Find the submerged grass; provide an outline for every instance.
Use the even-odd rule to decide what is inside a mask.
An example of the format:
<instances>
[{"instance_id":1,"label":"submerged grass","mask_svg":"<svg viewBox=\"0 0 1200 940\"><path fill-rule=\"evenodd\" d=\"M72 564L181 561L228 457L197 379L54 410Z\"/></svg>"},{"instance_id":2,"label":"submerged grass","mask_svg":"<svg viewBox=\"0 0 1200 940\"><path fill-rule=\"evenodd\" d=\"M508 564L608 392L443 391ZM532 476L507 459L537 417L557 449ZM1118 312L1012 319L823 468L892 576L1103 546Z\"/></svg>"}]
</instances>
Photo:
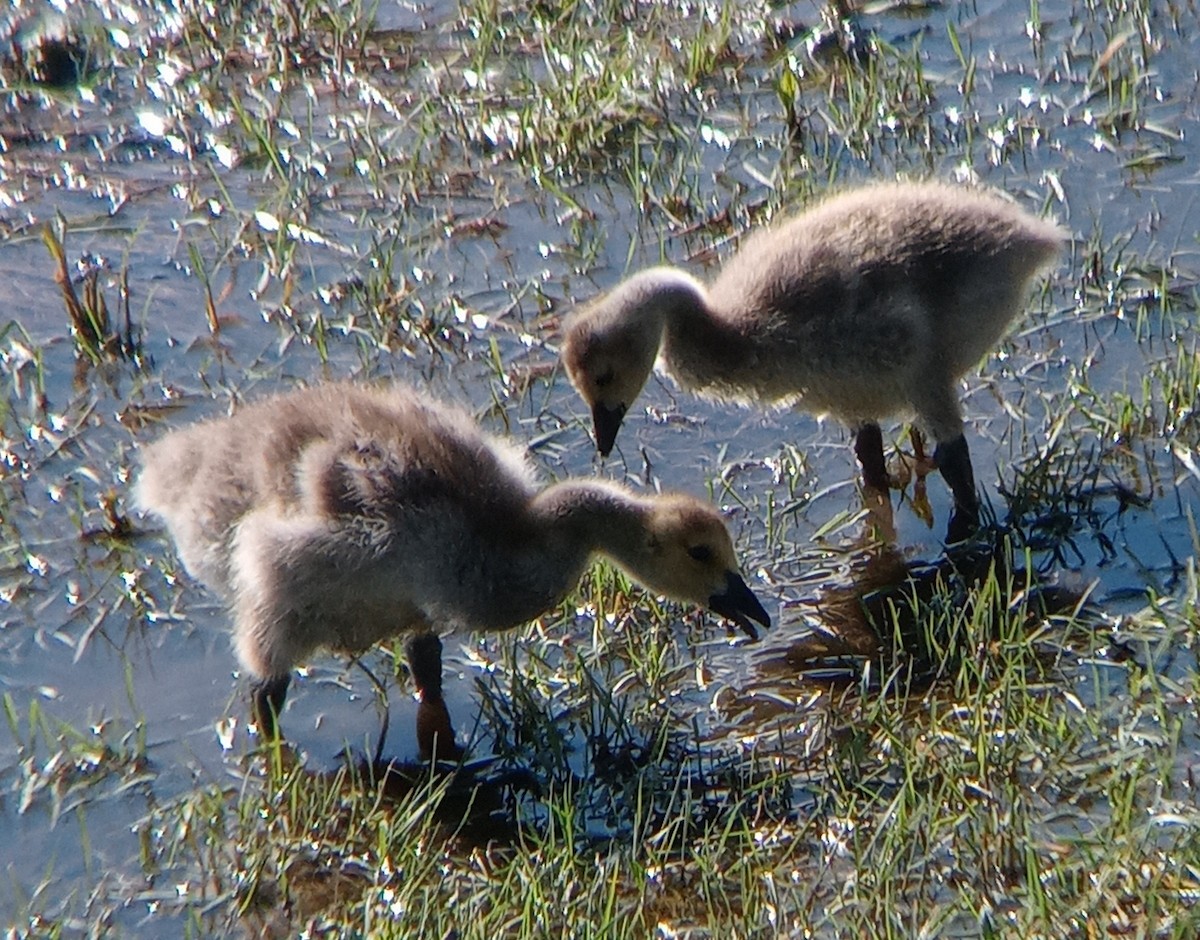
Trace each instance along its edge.
<instances>
[{"instance_id":1,"label":"submerged grass","mask_svg":"<svg viewBox=\"0 0 1200 940\"><path fill-rule=\"evenodd\" d=\"M130 309L128 271L123 269L118 280L118 289L121 302L121 325L114 324L100 278L106 266L102 257L86 256L78 262L82 298L76 290L66 253L67 223L60 215L57 226L45 225L41 236L54 264L53 279L60 291L73 337L80 352L93 364L119 356L133 361L140 355L140 340L135 334Z\"/></svg>"},{"instance_id":2,"label":"submerged grass","mask_svg":"<svg viewBox=\"0 0 1200 940\"><path fill-rule=\"evenodd\" d=\"M1189 230L1159 241L1170 207L1139 205L1115 221L1084 193L1089 173L1137 182L1173 172L1197 115L1170 83L1191 28L1185 3L1012 4L1013 28L977 21L971 5L824 5L469 2L423 8L417 23L380 4L294 3L186 3L122 45L108 26L85 29L91 64L73 87L48 89L27 65L5 87L4 108L31 128L2 154L5 204L34 219L50 168L109 208L100 223L45 229L63 307L91 372L64 394L64 357L21 319L0 328L5 375L0 407L0 654L17 664L61 648L85 667L100 645L125 663L201 614L171 561L151 563L122 502L146 420L195 398L237 402L259 384L349 372L477 382L473 399L491 427L507 426L552 471L578 471L587 432L553 363L559 316L633 266L665 259L702 269L746 230L852 178L901 173L982 177L1062 216L1078 236L1070 264L1051 278L1025 326L970 390L993 392L1005 417L982 429L1007 447L994 541L923 564L860 535L864 513L840 504L820 448L785 439L747 457L723 440L696 470L736 524L748 571L786 599L782 621L760 644L729 643L715 624L647 597L606 566L521 636L481 639L466 651L478 708L474 762L458 768L372 766L349 757L334 771L285 750L239 753L230 721L216 727L221 751L206 765L131 703L136 719L59 717L57 692L14 679L3 700L11 740L0 773L5 828L49 832L83 858L38 859L37 874L11 873L10 936L217 934L482 937L1081 936L1194 937L1200 929L1200 809L1196 806L1198 597L1196 271ZM92 250L116 215L141 212L152 231L138 232L118 285L124 327L111 324L113 289L89 268L79 297L67 250ZM150 298L164 270L180 279L193 319L129 315L130 280ZM671 452L630 452L621 471L643 485L675 484ZM112 805L121 804L134 861L94 835ZM156 351L131 370L103 360L140 333ZM168 169L149 197L118 178L139 162ZM3 216L4 248L19 249L33 223ZM897 512L931 513L912 484ZM125 136L110 132L107 107L130 117Z\"/></svg>"},{"instance_id":3,"label":"submerged grass","mask_svg":"<svg viewBox=\"0 0 1200 940\"><path fill-rule=\"evenodd\" d=\"M209 928L242 921L270 930L442 936L760 936L853 933L878 937L962 933L1056 936L1120 933L1186 938L1200 926L1200 863L1186 758L1189 721L1173 704L1195 694L1195 668L1162 670L1163 652L1194 647L1196 588L1181 607L1149 605L1128 628L1074 611L1050 616L1031 610L1005 566L988 566L963 601L941 582L917 605L892 607L896 636L924 630L924 645L945 651L937 679L913 685L899 645L881 691L844 692L832 699L826 742L814 750L795 749L781 718L777 745L765 734L748 750L701 743L687 717L649 704L670 688L627 683L625 671L654 676L658 652L621 642L627 630L671 633L671 616L647 620L622 601L613 609L618 625L602 658L584 649L560 658L535 640L493 673L511 686L483 685L484 721L498 726L494 760L442 776L418 768L378 780L358 767L318 776L272 755L238 786L201 790L153 813L150 868L188 872L189 889L173 901ZM1130 655L1110 655L1116 642ZM505 643L502 660L518 652Z\"/></svg>"}]
</instances>

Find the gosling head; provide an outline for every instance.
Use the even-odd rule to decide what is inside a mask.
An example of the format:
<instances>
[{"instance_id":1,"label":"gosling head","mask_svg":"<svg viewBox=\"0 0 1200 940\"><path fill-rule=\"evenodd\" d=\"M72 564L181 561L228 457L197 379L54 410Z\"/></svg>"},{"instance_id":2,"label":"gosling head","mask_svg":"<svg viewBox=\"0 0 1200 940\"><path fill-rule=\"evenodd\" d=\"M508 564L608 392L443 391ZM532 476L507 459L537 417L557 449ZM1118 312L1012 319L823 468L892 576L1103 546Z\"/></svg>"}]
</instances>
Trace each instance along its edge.
<instances>
[{"instance_id":1,"label":"gosling head","mask_svg":"<svg viewBox=\"0 0 1200 940\"><path fill-rule=\"evenodd\" d=\"M613 447L624 416L648 380L657 356L662 334L662 316L653 292L631 291L628 282L576 314L566 325L561 348L561 357L570 380L591 410L597 450L606 457Z\"/></svg>"},{"instance_id":2,"label":"gosling head","mask_svg":"<svg viewBox=\"0 0 1200 940\"><path fill-rule=\"evenodd\" d=\"M679 600L708 608L733 622L751 638L758 638L753 621L769 629L770 616L742 578L730 536L722 518L711 506L689 496L669 495L656 499L648 514L643 541L629 573L651 590Z\"/></svg>"}]
</instances>

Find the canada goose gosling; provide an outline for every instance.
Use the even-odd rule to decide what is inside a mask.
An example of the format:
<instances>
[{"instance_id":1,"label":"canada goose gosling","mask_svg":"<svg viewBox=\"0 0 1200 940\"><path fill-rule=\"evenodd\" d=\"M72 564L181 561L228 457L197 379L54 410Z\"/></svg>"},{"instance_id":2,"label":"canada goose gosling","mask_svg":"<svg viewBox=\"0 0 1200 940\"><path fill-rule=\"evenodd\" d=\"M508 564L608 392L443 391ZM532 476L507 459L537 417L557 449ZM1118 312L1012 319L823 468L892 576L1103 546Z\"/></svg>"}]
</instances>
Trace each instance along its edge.
<instances>
[{"instance_id":1,"label":"canada goose gosling","mask_svg":"<svg viewBox=\"0 0 1200 940\"><path fill-rule=\"evenodd\" d=\"M321 648L354 653L401 633L418 697L417 740L424 757L454 755L452 724L442 696L441 644L434 630L502 630L523 624L552 608L572 589L594 556L605 556L651 591L710 608L754 636L754 622L769 627L769 615L741 577L729 532L714 507L682 494L643 496L603 481L573 480L538 489L520 452L481 431L465 413L402 386L370 388L334 382L269 398L227 416L174 431L146 447L136 497L142 507L164 519L186 570L225 598L233 613L235 648L242 666L254 679L254 715L263 733L274 737L293 668Z\"/></svg>"},{"instance_id":2,"label":"canada goose gosling","mask_svg":"<svg viewBox=\"0 0 1200 940\"><path fill-rule=\"evenodd\" d=\"M574 315L565 325L560 354L570 380L591 410L597 447L603 456L610 452L627 410L643 388L656 361L684 388L720 400L831 413L853 427L865 485L886 491L888 483L878 419L909 410L936 441L934 460L952 490L957 516L974 526L979 505L955 384L998 343L1021 308L1032 278L1061 252L1066 233L999 196L979 189L928 182L869 185L833 196L786 222L754 233L708 287L685 271L661 266L637 273Z\"/></svg>"}]
</instances>

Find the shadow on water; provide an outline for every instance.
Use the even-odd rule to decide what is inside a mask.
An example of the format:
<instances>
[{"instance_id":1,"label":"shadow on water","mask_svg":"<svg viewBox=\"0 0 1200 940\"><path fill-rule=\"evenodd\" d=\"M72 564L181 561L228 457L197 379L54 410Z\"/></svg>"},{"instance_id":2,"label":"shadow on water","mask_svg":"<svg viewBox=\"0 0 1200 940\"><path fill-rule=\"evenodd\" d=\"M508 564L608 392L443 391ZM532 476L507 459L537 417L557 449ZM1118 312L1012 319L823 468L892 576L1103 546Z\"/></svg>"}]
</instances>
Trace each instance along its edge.
<instances>
[{"instance_id":1,"label":"shadow on water","mask_svg":"<svg viewBox=\"0 0 1200 940\"><path fill-rule=\"evenodd\" d=\"M279 27L305 5L251 4L227 22L217 5L126 4L127 23L112 29L103 3L59 4L75 26L57 31L53 5L17 4L1 13L0 275L8 309L0 323L0 688L15 717L0 745L0 908L146 936L185 932L187 912L215 908L204 886L271 870L278 897L318 912L386 884L367 837L343 838L351 811L377 798L391 838L473 848L555 836L553 813L570 810L589 847L673 829L685 854L693 832L798 815L828 791L829 740L887 728L873 721L897 691L904 724L935 698L959 708L955 685L975 662L1020 670L1118 619L1138 658L1180 679L1188 767L1197 753L1191 694L1197 461L1195 313L1197 202L1194 28L1182 4L1163 4L1139 32L1092 3L838 4L810 31L814 10L787 4L761 25L754 13L701 72L651 95L621 92L578 115L530 79L558 60L534 43L487 45L457 4L382 2L359 50L305 23L286 73L278 75ZM240 757L221 730L245 713L222 609L182 575L160 536L142 537L123 505L143 441L249 397L327 376L400 377L474 405L488 427L524 441L547 476L622 472L594 462L584 414L558 368L553 322L633 269L671 260L707 278L741 233L844 180L922 173L979 180L1063 221L1077 242L1018 331L963 387L980 488L1005 500L1002 523L954 550L940 549L915 484L890 530L838 544L836 528L854 515L848 442L812 416L726 409L653 385L625 440L630 484L710 493L729 510L749 571L764 570L785 614L757 645L721 638L718 627L644 598L609 623L592 597L512 641L484 637L453 651L452 713L478 725L469 765L438 776L421 764L339 762L336 748L369 735L372 690L337 661L321 660L300 677L287 724L307 762L285 793L267 773L227 786ZM1129 681L1106 638L1072 676L1089 708ZM600 116L598 139L560 169L557 132ZM1184 627L1136 626L1148 599L1184 609ZM540 134L555 166L532 165L513 132ZM554 120L521 128L521 101L547 105ZM414 705L394 695L392 716L408 729ZM530 21L512 4L500 38ZM192 825L210 810L219 823L198 841ZM877 106L857 107L854 90L877 93ZM943 510L945 489L936 477L928 497Z\"/></svg>"},{"instance_id":2,"label":"shadow on water","mask_svg":"<svg viewBox=\"0 0 1200 940\"><path fill-rule=\"evenodd\" d=\"M231 888L240 895L239 916L242 926L270 932L292 915L308 920L360 902L365 891L385 883L390 876L363 865L360 854L346 850L378 836L412 845L429 858L468 857L477 852L501 853L516 845L523 836L512 807L521 794L537 785L519 773L500 769L490 758L461 764L369 760L346 752L339 767L327 770L308 769L287 746L260 754L251 763L264 777L264 787L279 797L267 800L273 834L260 865L260 877L251 885Z\"/></svg>"},{"instance_id":3,"label":"shadow on water","mask_svg":"<svg viewBox=\"0 0 1200 940\"><path fill-rule=\"evenodd\" d=\"M905 560L895 548L885 546L862 560L857 583L847 587L833 586L815 600L810 617L819 617L821 634L799 639L788 647L785 657L788 666L801 673L827 668L831 661L858 658L877 667L865 674L860 670L855 680L867 679L869 689L875 690L901 669L908 684L918 687L929 684L948 671L964 652L956 643L955 620L972 617L983 583L994 578L1004 589L996 601L1007 607L1022 603L1034 620L1075 608L1083 597L1057 586L1039 584L1037 573L1027 567L1013 568L1013 530L988 527L971 540L950 547L935 560ZM774 659L760 665L770 670Z\"/></svg>"},{"instance_id":4,"label":"shadow on water","mask_svg":"<svg viewBox=\"0 0 1200 940\"><path fill-rule=\"evenodd\" d=\"M1001 638L988 635L989 627L1016 618L1030 630L1058 615L1077 615L1086 607L1086 592L1059 585L1051 556L1038 565L1025 533L1013 525L992 521L969 539L943 548L935 558L909 558L896 543L873 541L843 549L802 555L781 569L780 583L788 583L783 571L794 570L803 585L799 594L785 601L780 624L750 654L749 679L722 702L724 717L735 730L766 742L777 722L826 700L835 707L849 695L920 694L956 672L965 657L975 656ZM868 523L868 533L878 532L878 526Z\"/></svg>"}]
</instances>

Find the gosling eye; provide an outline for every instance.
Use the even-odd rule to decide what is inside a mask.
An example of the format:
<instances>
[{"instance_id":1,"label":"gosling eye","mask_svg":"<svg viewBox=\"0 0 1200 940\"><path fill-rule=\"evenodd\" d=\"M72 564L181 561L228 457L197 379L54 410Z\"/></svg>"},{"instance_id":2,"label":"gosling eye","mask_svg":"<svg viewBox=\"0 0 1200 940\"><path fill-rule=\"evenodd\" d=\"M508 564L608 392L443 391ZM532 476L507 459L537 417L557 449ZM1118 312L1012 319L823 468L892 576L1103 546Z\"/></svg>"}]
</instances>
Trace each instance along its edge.
<instances>
[{"instance_id":1,"label":"gosling eye","mask_svg":"<svg viewBox=\"0 0 1200 940\"><path fill-rule=\"evenodd\" d=\"M704 563L710 561L713 555L712 549L706 545L695 545L687 549L688 555L693 559L698 562Z\"/></svg>"},{"instance_id":2,"label":"gosling eye","mask_svg":"<svg viewBox=\"0 0 1200 940\"><path fill-rule=\"evenodd\" d=\"M594 381L596 388L604 388L611 384L615 377L614 369L610 368L603 373L595 377Z\"/></svg>"}]
</instances>

